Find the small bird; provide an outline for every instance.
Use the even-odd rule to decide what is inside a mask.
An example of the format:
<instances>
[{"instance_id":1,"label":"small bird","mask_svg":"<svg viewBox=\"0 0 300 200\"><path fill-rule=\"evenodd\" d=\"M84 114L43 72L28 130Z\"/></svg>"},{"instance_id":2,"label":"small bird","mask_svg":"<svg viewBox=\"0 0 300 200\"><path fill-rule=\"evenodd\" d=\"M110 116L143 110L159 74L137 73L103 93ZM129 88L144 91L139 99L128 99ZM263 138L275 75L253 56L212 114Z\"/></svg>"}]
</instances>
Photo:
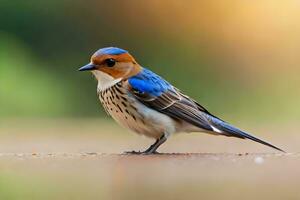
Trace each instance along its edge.
<instances>
[{"instance_id":1,"label":"small bird","mask_svg":"<svg viewBox=\"0 0 300 200\"><path fill-rule=\"evenodd\" d=\"M79 71L91 71L98 81L97 92L99 98L106 112L116 121L123 126L135 132L156 139L155 143L144 151L131 151L125 153L140 154L152 154L157 153L157 149L161 145L172 135L179 132L202 132L216 135L220 135L245 139L249 139L268 146L283 152L280 148L255 137L235 127L215 116L194 100L183 93L161 77L148 69L141 66L128 51L115 47L106 47L98 50L92 55L90 63L80 68Z\"/></svg>"}]
</instances>

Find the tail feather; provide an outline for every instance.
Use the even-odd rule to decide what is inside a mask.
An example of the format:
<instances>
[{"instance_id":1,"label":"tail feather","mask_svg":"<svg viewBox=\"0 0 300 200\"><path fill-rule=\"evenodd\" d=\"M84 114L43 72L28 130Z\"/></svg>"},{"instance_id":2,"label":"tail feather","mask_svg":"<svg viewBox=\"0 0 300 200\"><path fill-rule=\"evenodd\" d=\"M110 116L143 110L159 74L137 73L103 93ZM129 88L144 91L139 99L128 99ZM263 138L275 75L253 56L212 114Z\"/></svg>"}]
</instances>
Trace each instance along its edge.
<instances>
[{"instance_id":1,"label":"tail feather","mask_svg":"<svg viewBox=\"0 0 300 200\"><path fill-rule=\"evenodd\" d=\"M212 116L210 116L210 120L211 124L215 129L219 130L218 133L223 135L236 137L244 139L249 139L253 141L257 142L275 149L280 151L282 152L286 152L281 149L269 143L262 140L236 128L233 126L219 119Z\"/></svg>"}]
</instances>

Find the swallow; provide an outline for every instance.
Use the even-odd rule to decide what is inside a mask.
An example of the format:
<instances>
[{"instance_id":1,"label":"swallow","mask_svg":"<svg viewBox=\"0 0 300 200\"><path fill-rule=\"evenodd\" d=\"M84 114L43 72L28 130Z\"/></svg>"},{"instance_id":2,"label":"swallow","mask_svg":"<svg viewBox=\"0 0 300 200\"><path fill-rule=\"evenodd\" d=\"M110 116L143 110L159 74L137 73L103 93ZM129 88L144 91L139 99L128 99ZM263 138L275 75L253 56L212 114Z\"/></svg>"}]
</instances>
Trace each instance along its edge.
<instances>
[{"instance_id":1,"label":"swallow","mask_svg":"<svg viewBox=\"0 0 300 200\"><path fill-rule=\"evenodd\" d=\"M98 97L104 108L107 114L111 116L115 121L124 127L129 129L136 133L155 139L154 143L144 151L131 151L126 153L141 154L152 154L156 153L159 146L166 142L169 137L177 133L201 132L215 135L219 135L244 139L249 139L283 152L283 150L273 145L237 128L212 114L195 100L184 94L178 89L160 76L148 69L141 66L129 52L123 49L115 47L108 47L100 49L93 54L91 58L90 63L80 68L79 71L90 71L98 81L97 90Z\"/></svg>"}]
</instances>

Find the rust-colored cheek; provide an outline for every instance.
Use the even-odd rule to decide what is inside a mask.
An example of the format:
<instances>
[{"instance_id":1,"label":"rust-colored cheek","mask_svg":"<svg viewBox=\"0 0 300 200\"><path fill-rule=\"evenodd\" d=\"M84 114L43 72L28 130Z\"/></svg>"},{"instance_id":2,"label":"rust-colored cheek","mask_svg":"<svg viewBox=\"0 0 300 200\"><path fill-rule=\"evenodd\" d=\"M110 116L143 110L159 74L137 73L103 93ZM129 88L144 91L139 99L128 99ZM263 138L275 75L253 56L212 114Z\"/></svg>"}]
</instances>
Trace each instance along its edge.
<instances>
[{"instance_id":1,"label":"rust-colored cheek","mask_svg":"<svg viewBox=\"0 0 300 200\"><path fill-rule=\"evenodd\" d=\"M116 79L122 77L122 73L123 75L122 71L121 71L114 69L106 67L103 67L99 68L99 70L115 78Z\"/></svg>"},{"instance_id":2,"label":"rust-colored cheek","mask_svg":"<svg viewBox=\"0 0 300 200\"><path fill-rule=\"evenodd\" d=\"M134 66L127 67L121 66L111 67L113 68L107 67L101 67L97 70L99 70L111 76L116 79L121 78L126 79L137 74L141 71L141 67L137 64L132 65Z\"/></svg>"}]
</instances>

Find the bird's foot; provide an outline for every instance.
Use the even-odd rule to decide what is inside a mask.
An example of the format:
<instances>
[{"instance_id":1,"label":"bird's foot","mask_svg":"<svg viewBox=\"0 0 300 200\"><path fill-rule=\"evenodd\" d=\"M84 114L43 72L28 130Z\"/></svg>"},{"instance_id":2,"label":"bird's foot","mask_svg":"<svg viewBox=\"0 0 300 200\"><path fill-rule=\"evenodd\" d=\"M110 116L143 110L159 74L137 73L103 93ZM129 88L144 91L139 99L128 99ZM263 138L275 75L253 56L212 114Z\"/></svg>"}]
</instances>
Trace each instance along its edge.
<instances>
[{"instance_id":1,"label":"bird's foot","mask_svg":"<svg viewBox=\"0 0 300 200\"><path fill-rule=\"evenodd\" d=\"M146 155L161 154L159 152L155 151L151 151L147 150L149 151L145 150L147 151L125 151L124 154L129 155Z\"/></svg>"},{"instance_id":2,"label":"bird's foot","mask_svg":"<svg viewBox=\"0 0 300 200\"><path fill-rule=\"evenodd\" d=\"M155 151L151 152L153 151L149 151L145 150L147 151L141 152L142 155L148 155L161 154L159 152Z\"/></svg>"},{"instance_id":3,"label":"bird's foot","mask_svg":"<svg viewBox=\"0 0 300 200\"><path fill-rule=\"evenodd\" d=\"M142 153L141 151L126 151L122 154L131 155L138 155Z\"/></svg>"}]
</instances>

